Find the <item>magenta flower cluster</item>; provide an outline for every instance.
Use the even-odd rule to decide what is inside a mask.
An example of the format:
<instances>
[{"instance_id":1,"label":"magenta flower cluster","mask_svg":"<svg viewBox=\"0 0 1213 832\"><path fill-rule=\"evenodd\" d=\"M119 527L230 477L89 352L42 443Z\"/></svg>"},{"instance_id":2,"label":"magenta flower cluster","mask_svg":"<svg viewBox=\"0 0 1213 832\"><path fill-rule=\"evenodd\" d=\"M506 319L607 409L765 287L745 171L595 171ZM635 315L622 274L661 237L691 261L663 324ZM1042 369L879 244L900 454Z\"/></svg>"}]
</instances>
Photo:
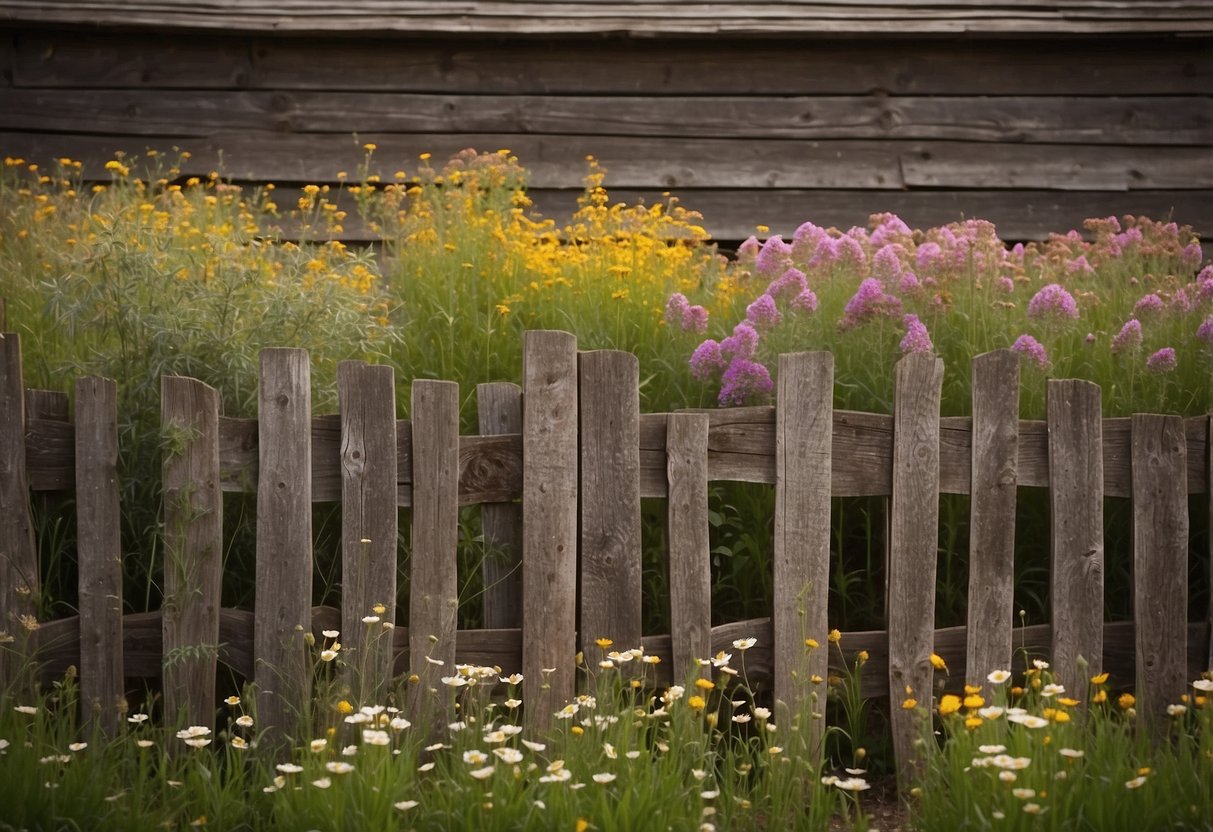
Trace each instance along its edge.
<instances>
[{"instance_id":1,"label":"magenta flower cluster","mask_svg":"<svg viewBox=\"0 0 1213 832\"><path fill-rule=\"evenodd\" d=\"M709 317L707 309L701 305L691 305L683 293L673 293L668 300L665 309L665 319L668 325L680 327L684 331L700 333L707 331Z\"/></svg>"},{"instance_id":2,"label":"magenta flower cluster","mask_svg":"<svg viewBox=\"0 0 1213 832\"><path fill-rule=\"evenodd\" d=\"M1075 300L1071 293L1059 284L1053 283L1045 286L1037 292L1029 302L1027 312L1029 318L1041 318L1049 316L1060 318L1077 319L1080 314Z\"/></svg>"},{"instance_id":3,"label":"magenta flower cluster","mask_svg":"<svg viewBox=\"0 0 1213 832\"><path fill-rule=\"evenodd\" d=\"M1082 338L1095 349L1102 342L1111 353L1158 373L1171 372L1181 361L1183 344L1168 345L1177 317L1200 314L1191 341L1206 344L1213 355L1213 266L1204 266L1190 282L1176 276L1199 269L1201 251L1186 228L1133 217L1087 220L1085 235L1076 230L1051 236L1047 242L1006 246L988 221L973 220L917 232L893 214L874 215L868 227L842 231L805 222L788 238L774 234L763 241L751 236L739 247L734 275L739 286L752 281L743 319L722 340L703 340L690 357L690 370L697 380L720 380L720 404L743 404L770 393L769 338L783 348L802 348L786 334L804 332L817 339L824 322L799 330L793 322L822 314L825 301L845 302L830 322L838 332L856 331L882 321L884 334L898 321L903 329L898 346L901 353L934 353L939 342L974 335L974 326L993 309L1027 321L1011 348L1031 365L1047 372L1053 365L1044 338ZM1107 303L1106 286L1118 301L1127 287L1141 285L1141 295L1111 338L1094 314L1078 332L1075 323ZM667 321L687 331L704 331L708 318L681 295L674 295L666 306ZM886 350L885 334L873 341ZM851 295L836 287L845 280ZM986 338L997 330L977 329ZM968 326L949 326L967 320Z\"/></svg>"},{"instance_id":4,"label":"magenta flower cluster","mask_svg":"<svg viewBox=\"0 0 1213 832\"><path fill-rule=\"evenodd\" d=\"M927 328L915 314L906 314L902 320L906 328L906 332L901 341L899 347L903 354L922 352L923 353L932 353L934 348Z\"/></svg>"},{"instance_id":5,"label":"magenta flower cluster","mask_svg":"<svg viewBox=\"0 0 1213 832\"><path fill-rule=\"evenodd\" d=\"M1152 354L1147 360L1146 365L1148 370L1155 373L1167 373L1173 371L1177 365L1177 357L1174 348L1170 347L1165 347Z\"/></svg>"},{"instance_id":6,"label":"magenta flower cluster","mask_svg":"<svg viewBox=\"0 0 1213 832\"><path fill-rule=\"evenodd\" d=\"M1050 363L1045 347L1033 336L1025 333L1019 336L1012 346L1011 349L1036 364L1039 368L1044 369L1048 367Z\"/></svg>"}]
</instances>

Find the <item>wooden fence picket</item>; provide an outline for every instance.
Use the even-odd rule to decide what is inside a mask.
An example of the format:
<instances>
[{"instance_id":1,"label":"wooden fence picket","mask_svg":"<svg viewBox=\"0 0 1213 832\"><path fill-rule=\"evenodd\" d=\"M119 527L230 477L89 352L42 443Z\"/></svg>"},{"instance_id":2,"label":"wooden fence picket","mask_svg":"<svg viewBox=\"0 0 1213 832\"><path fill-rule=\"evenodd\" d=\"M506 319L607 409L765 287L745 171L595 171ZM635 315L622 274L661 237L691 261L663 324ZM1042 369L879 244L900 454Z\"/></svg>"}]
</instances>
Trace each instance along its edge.
<instances>
[{"instance_id":1,"label":"wooden fence picket","mask_svg":"<svg viewBox=\"0 0 1213 832\"><path fill-rule=\"evenodd\" d=\"M1213 515L1213 418L1142 415L1103 420L1099 387L1084 381L1049 381L1045 422L1018 419L1019 357L1007 350L980 356L972 362L973 416L940 418L943 365L936 356L909 355L897 364L894 415L833 411L833 356L822 352L780 356L776 406L641 415L637 358L613 350L578 354L572 334L551 331L526 334L522 383L478 386L480 436L459 436L459 387L453 382L418 380L412 386L412 421L396 420L392 369L345 361L338 368L339 415L311 415L309 357L300 349L262 352L258 420L222 418L218 391L189 378L162 379L165 568L163 608L122 618L115 384L99 378L77 381L74 425L64 393L22 390L19 339L8 333L0 341L0 629L12 635L35 608L38 567L31 508L75 495L79 516L80 616L45 622L30 634L43 682L77 664L85 713L111 732L119 730L123 675L162 675L166 720L212 727L218 659L256 682L259 744L282 756L311 696L307 633L340 625L353 702L379 702L397 664L423 677L410 704L431 716L438 676L455 675L455 661L521 669L528 727L541 732L575 692L577 648L594 664L598 636L661 654L661 684L713 672L693 662L752 634L762 642L743 657L750 683L774 692L778 724L820 747L824 719L796 725L792 714L824 710L809 699L828 675L827 620L832 497L890 495L886 631L848 632L841 643L848 664L860 648L871 652L860 695L889 695L895 763L902 779L920 770L919 719L937 691L930 653L938 651L953 665L949 686L983 683L990 671L1010 666L1012 642L1052 663L1058 680L1080 697L1087 677L1108 668L1135 679L1144 723L1153 725L1206 659L1204 626L1186 621L1190 494L1206 494ZM772 616L712 627L709 485L714 480L775 485ZM1051 488L1052 623L1013 629L1015 494L1019 486ZM971 494L968 627L934 628L940 493ZM257 492L255 611L220 609L224 490L248 493ZM1132 497L1135 622L1103 622L1103 499ZM641 497L667 498L670 633L641 637ZM484 630L458 631L458 507L480 504L486 543L508 553L484 565ZM341 501L343 609L312 608L312 504ZM413 508L408 632L388 632L397 616L398 508ZM372 655L369 634L391 649ZM14 667L0 664L0 682L10 681Z\"/></svg>"},{"instance_id":2,"label":"wooden fence picket","mask_svg":"<svg viewBox=\"0 0 1213 832\"><path fill-rule=\"evenodd\" d=\"M125 709L123 655L121 514L118 477L117 386L114 380L92 377L78 379L75 386L77 540L80 630L80 694L84 716L111 736L117 735Z\"/></svg>"},{"instance_id":3,"label":"wooden fence picket","mask_svg":"<svg viewBox=\"0 0 1213 832\"><path fill-rule=\"evenodd\" d=\"M362 703L378 702L387 689L393 670L392 634L386 630L396 622L398 523L397 494L397 442L394 375L392 367L345 360L337 365L337 380L341 423L342 525L342 621L340 637L346 651L347 666L352 669L349 683ZM375 615L381 619L379 626L363 624L362 618Z\"/></svg>"},{"instance_id":4,"label":"wooden fence picket","mask_svg":"<svg viewBox=\"0 0 1213 832\"><path fill-rule=\"evenodd\" d=\"M578 391L576 337L561 331L528 331L524 337L523 396L524 411L523 434L523 697L528 724L538 731L549 725L556 710L573 698L575 687L578 492Z\"/></svg>"},{"instance_id":5,"label":"wooden fence picket","mask_svg":"<svg viewBox=\"0 0 1213 832\"><path fill-rule=\"evenodd\" d=\"M1104 488L1101 407L1101 390L1095 383L1079 380L1048 380L1046 390L1052 554L1051 604L1053 629L1051 659L1055 678L1071 692L1084 691L1087 677L1101 672L1103 657L1103 613L1104 561L1103 510Z\"/></svg>"},{"instance_id":6,"label":"wooden fence picket","mask_svg":"<svg viewBox=\"0 0 1213 832\"><path fill-rule=\"evenodd\" d=\"M887 598L890 710L895 755L900 779L904 783L919 773L923 755L914 746L921 730L918 712L900 707L904 699L914 698L924 707L929 707L933 690L934 615L936 587L940 466L939 420L943 373L942 361L933 355L918 353L905 356L896 365L892 484Z\"/></svg>"},{"instance_id":7,"label":"wooden fence picket","mask_svg":"<svg viewBox=\"0 0 1213 832\"><path fill-rule=\"evenodd\" d=\"M29 484L26 461L26 420L20 339L16 333L0 332L0 631L17 640L23 628L20 616L33 616L39 586L38 560L29 501ZM7 658L7 651L0 651L0 686L6 686L16 674L15 664Z\"/></svg>"},{"instance_id":8,"label":"wooden fence picket","mask_svg":"<svg viewBox=\"0 0 1213 832\"><path fill-rule=\"evenodd\" d=\"M1187 462L1183 420L1177 416L1137 414L1132 417L1133 556L1134 608L1136 643L1136 690L1139 711L1146 724L1158 729L1169 720L1165 706L1178 703L1187 686L1188 535Z\"/></svg>"},{"instance_id":9,"label":"wooden fence picket","mask_svg":"<svg viewBox=\"0 0 1213 832\"><path fill-rule=\"evenodd\" d=\"M977 356L972 363L972 466L969 538L968 632L965 671L967 685L984 686L990 671L1011 669L1014 604L1014 556L1019 444L1019 355L1008 349Z\"/></svg>"},{"instance_id":10,"label":"wooden fence picket","mask_svg":"<svg viewBox=\"0 0 1213 832\"><path fill-rule=\"evenodd\" d=\"M481 523L486 545L491 550L482 563L484 627L489 629L520 628L522 620L522 583L521 564L522 542L522 510L519 502L507 503L486 503L481 506ZM481 435L522 434L522 408L521 387L514 383L496 382L477 385L478 428Z\"/></svg>"},{"instance_id":11,"label":"wooden fence picket","mask_svg":"<svg viewBox=\"0 0 1213 832\"><path fill-rule=\"evenodd\" d=\"M162 628L164 662L163 673L164 710L167 723L214 727L214 696L219 646L223 545L223 503L220 482L219 439L220 396L218 390L192 378L164 376L161 381L162 430L167 447L162 463L164 518L164 593Z\"/></svg>"},{"instance_id":12,"label":"wooden fence picket","mask_svg":"<svg viewBox=\"0 0 1213 832\"><path fill-rule=\"evenodd\" d=\"M597 656L594 640L604 637L612 639L621 651L641 646L642 627L641 540L639 438L640 434L639 361L629 352L601 350L582 353L579 358L580 470L580 648L587 657Z\"/></svg>"},{"instance_id":13,"label":"wooden fence picket","mask_svg":"<svg viewBox=\"0 0 1213 832\"><path fill-rule=\"evenodd\" d=\"M667 515L670 602L671 672L673 683L680 683L696 668L695 659L711 656L711 560L709 539L708 450L709 416L705 413L680 412L669 414L666 421L666 446L668 486ZM705 679L710 675L709 667L699 667L696 674Z\"/></svg>"},{"instance_id":14,"label":"wooden fence picket","mask_svg":"<svg viewBox=\"0 0 1213 832\"><path fill-rule=\"evenodd\" d=\"M824 736L828 666L828 598L831 531L831 493L833 426L833 354L828 352L812 352L779 356L776 410L776 499L774 523L773 580L773 691L777 708L787 708L790 713L776 714L777 724L790 729L805 701L809 701L810 721L798 728L807 735L809 749L816 749Z\"/></svg>"},{"instance_id":15,"label":"wooden fence picket","mask_svg":"<svg viewBox=\"0 0 1213 832\"><path fill-rule=\"evenodd\" d=\"M65 393L58 391L34 389L25 389L25 407L27 423L36 420L49 420L63 422L69 422L70 399Z\"/></svg>"},{"instance_id":16,"label":"wooden fence picket","mask_svg":"<svg viewBox=\"0 0 1213 832\"><path fill-rule=\"evenodd\" d=\"M456 636L458 603L457 557L458 530L459 422L459 385L452 381L414 380L411 395L413 500L410 570L409 660L411 672L424 681L414 689L413 712L421 716L437 677L455 675ZM439 701L446 703L449 698L442 694ZM441 668L431 662L441 662Z\"/></svg>"},{"instance_id":17,"label":"wooden fence picket","mask_svg":"<svg viewBox=\"0 0 1213 832\"><path fill-rule=\"evenodd\" d=\"M261 351L258 420L258 456L255 619L254 634L255 675L260 742L274 753L285 753L285 740L292 736L310 694L311 670L304 636L311 631L312 574L312 451L309 359L306 350L275 348Z\"/></svg>"}]
</instances>

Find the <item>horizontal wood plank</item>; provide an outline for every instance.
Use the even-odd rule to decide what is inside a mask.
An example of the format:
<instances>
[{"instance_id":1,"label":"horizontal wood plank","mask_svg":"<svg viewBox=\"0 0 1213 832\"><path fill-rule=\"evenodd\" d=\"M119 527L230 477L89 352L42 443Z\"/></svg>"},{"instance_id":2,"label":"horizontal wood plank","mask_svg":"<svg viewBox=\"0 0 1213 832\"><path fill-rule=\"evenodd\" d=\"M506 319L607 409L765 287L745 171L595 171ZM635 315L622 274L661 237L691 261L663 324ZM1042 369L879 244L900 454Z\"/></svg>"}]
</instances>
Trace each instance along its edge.
<instances>
[{"instance_id":1,"label":"horizontal wood plank","mask_svg":"<svg viewBox=\"0 0 1213 832\"><path fill-rule=\"evenodd\" d=\"M1018 40L967 41L924 37L897 43L898 61L890 61L887 42L858 40L764 41L760 49L743 39L612 40L502 40L468 37L453 40L379 37L271 38L214 33L204 39L165 31L152 38L132 33L31 29L17 31L12 79L16 87L313 90L443 93L713 95L838 95L871 93L897 95L1206 95L1213 86L1213 48L1207 40L1158 38L1099 39L1065 38L1033 42L1031 61L1023 60L1025 44Z\"/></svg>"},{"instance_id":2,"label":"horizontal wood plank","mask_svg":"<svg viewBox=\"0 0 1213 832\"><path fill-rule=\"evenodd\" d=\"M836 496L875 496L891 494L892 416L839 410L834 413L832 452L832 493ZM775 418L773 406L702 410L709 415L709 479L775 483ZM521 436L515 433L490 436L460 436L460 505L511 501L521 495ZM73 487L74 427L69 423L52 420L32 420L26 443L31 491L55 491ZM257 480L257 420L220 417L220 454L223 491L253 493ZM971 475L971 420L967 417L943 417L940 421L940 476L942 493L968 494ZM340 442L336 416L313 417L313 500L332 503L340 498ZM1104 496L1131 497L1131 419L1127 417L1103 418ZM666 497L665 413L641 414L640 433L641 497ZM1047 429L1044 420L1019 420L1018 486L1048 487ZM1188 493L1207 493L1209 480L1205 465L1208 425L1206 417L1185 418ZM411 432L408 421L398 421L398 506L411 506Z\"/></svg>"},{"instance_id":3,"label":"horizontal wood plank","mask_svg":"<svg viewBox=\"0 0 1213 832\"><path fill-rule=\"evenodd\" d=\"M887 696L888 637L886 631L844 632L838 651L830 650L831 672L843 672L861 649L870 653L861 678L861 695L867 698ZM126 614L123 620L124 665L128 676L151 679L160 676L162 663L161 612ZM521 631L517 629L461 630L457 633L456 662L501 667L504 675L521 668ZM746 672L752 686L767 687L771 678L771 618L765 617L717 625L711 629L711 651L734 652L732 640L753 636L759 642L746 653ZM70 665L79 665L79 618L75 616L43 623L33 639L45 684L61 679ZM220 612L220 661L246 678L253 670L253 612L226 608ZM1103 668L1110 673L1113 688L1131 688L1135 673L1135 628L1133 622L1107 622L1103 625L1104 643ZM949 664L949 689L957 690L964 683L967 628L962 626L934 630L935 651ZM1194 679L1206 668L1207 621L1187 623L1187 678ZM654 634L643 637L644 652L661 656L662 661L653 667L656 685L672 684L671 635ZM1016 629L1016 644L1034 657L1048 657L1051 627L1043 623ZM312 607L312 632L320 640L321 630L338 627L341 611L331 607ZM400 625L391 633L398 667L407 656L408 628Z\"/></svg>"},{"instance_id":4,"label":"horizontal wood plank","mask_svg":"<svg viewBox=\"0 0 1213 832\"><path fill-rule=\"evenodd\" d=\"M1196 145L1213 145L1213 98L1172 96L1100 97L1048 96L737 96L719 95L667 98L646 93L625 96L436 94L341 91L160 90L148 89L0 89L0 107L7 128L39 132L63 131L192 138L245 130L284 133L539 134L777 139L936 139L977 142Z\"/></svg>"},{"instance_id":5,"label":"horizontal wood plank","mask_svg":"<svg viewBox=\"0 0 1213 832\"><path fill-rule=\"evenodd\" d=\"M115 152L138 153L149 147L163 152L182 145L193 154L180 165L182 175L206 176L212 169L237 180L288 182L329 181L340 171L353 171L366 161L365 142L378 146L368 170L389 181L396 169L413 167L421 152L443 160L470 146L485 153L507 148L527 167L532 188L579 188L585 173L585 156L594 155L608 172L607 187L667 189L680 188L856 189L899 190L905 187L1122 191L1161 189L1213 189L1213 155L1204 147L1151 147L1148 154L1138 147L1119 145L1025 145L1005 143L904 141L677 138L520 134L288 134L249 132L199 137L187 142L167 136L93 136L0 131L0 145L7 153L46 163L66 155L85 163L85 177L98 176Z\"/></svg>"},{"instance_id":6,"label":"horizontal wood plank","mask_svg":"<svg viewBox=\"0 0 1213 832\"><path fill-rule=\"evenodd\" d=\"M227 30L286 33L363 32L523 35L550 34L605 34L660 35L719 34L794 36L812 34L1053 34L1143 32L1195 33L1213 31L1213 7L1175 2L1094 7L1074 3L1030 6L882 3L849 4L791 2L738 4L700 3L518 2L487 0L440 5L410 0L387 4L361 1L337 6L296 0L278 5L211 2L203 6L178 2L75 2L68 0L7 0L0 2L0 20L208 31Z\"/></svg>"}]
</instances>

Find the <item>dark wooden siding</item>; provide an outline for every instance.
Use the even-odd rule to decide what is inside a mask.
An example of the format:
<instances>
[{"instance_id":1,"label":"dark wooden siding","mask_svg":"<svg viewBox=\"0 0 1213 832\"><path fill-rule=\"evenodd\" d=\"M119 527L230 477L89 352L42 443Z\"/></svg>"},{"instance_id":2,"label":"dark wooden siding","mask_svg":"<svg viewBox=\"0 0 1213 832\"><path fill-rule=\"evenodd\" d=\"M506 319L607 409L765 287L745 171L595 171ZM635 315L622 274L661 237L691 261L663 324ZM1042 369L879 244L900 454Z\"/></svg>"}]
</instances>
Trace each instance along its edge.
<instances>
[{"instance_id":1,"label":"dark wooden siding","mask_svg":"<svg viewBox=\"0 0 1213 832\"><path fill-rule=\"evenodd\" d=\"M42 160L65 155L84 159L95 173L115 150L182 147L193 152L186 175L217 169L243 181L334 182L338 170L353 171L363 159L362 142L376 142L375 162L386 179L399 167L411 171L422 151L440 158L468 146L490 151L509 147L530 170L537 207L557 217L569 211L579 190L587 153L600 158L616 199L652 199L669 190L705 214L705 226L719 239L739 240L760 223L787 234L804 220L843 226L864 223L871 212L896 211L912 225L933 225L973 215L993 220L1007 239L1034 239L1079 225L1084 217L1131 213L1174 218L1213 239L1213 37L1197 36L978 38L584 38L300 37L253 34L27 28L12 29L0 41L0 153Z\"/></svg>"}]
</instances>

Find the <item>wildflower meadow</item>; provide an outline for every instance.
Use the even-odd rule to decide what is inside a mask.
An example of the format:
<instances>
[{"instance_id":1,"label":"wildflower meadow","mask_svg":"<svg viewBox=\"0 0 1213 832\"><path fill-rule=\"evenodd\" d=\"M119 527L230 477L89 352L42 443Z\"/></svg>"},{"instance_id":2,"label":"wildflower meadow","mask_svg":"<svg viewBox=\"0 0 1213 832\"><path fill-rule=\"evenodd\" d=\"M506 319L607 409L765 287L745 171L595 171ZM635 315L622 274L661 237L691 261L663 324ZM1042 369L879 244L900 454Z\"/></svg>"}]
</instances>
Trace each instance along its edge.
<instances>
[{"instance_id":1,"label":"wildflower meadow","mask_svg":"<svg viewBox=\"0 0 1213 832\"><path fill-rule=\"evenodd\" d=\"M97 171L67 157L46 168L8 156L0 173L0 287L9 331L20 334L27 386L66 391L83 374L117 380L125 613L159 610L163 592L160 376L189 375L218 389L226 416L256 415L258 350L283 344L310 350L314 409L335 411L336 363L351 357L392 366L399 377L458 381L464 433L476 433L475 384L518 379L525 330L565 329L586 349L627 349L639 358L642 411L770 404L780 353L827 349L835 355L835 409L891 413L894 364L905 353L932 353L944 359L943 415L969 416L971 359L989 350L1012 349L1021 359L1021 418L1042 418L1047 378L1087 378L1102 386L1104 416L1157 412L1203 416L1213 405L1213 270L1183 218L1103 217L1042 242L1007 243L982 219L916 230L892 214L876 214L864 228L822 228L807 220L786 239L762 226L727 257L706 234L703 217L670 194L648 205L612 203L604 170L591 158L577 211L563 224L532 211L525 164L507 149L404 160L390 178L369 173L379 148L366 143L362 168L337 173L338 186L241 186L224 175L182 178L180 148L119 156ZM1 664L18 669L0 695L0 829L566 829L885 829L872 807L890 803L903 829L1213 829L1213 667L1192 680L1161 722L1137 713L1132 681L1093 673L1079 691L1058 685L1045 659L1019 648L1013 665L967 687L934 655L938 689L873 701L860 695L868 654L844 653L839 629L824 643L805 638L803 651L829 651L837 673L809 680L804 706L789 714L746 669L757 639L748 636L657 683L658 655L603 635L577 660L578 696L553 714L528 714L519 676L495 667L430 662L426 674L399 674L385 690L360 684L367 663L336 629L306 633L312 673L311 703L287 737L262 737L254 687L234 673L220 676L222 706L213 727L165 721L154 682L131 692L119 731L105 735L81 706L75 670L44 687L29 646L42 623L75 614L79 603L71 501L36 493L32 501L41 574L33 615L0 623ZM742 482L710 487L713 623L770 615L773 489ZM887 498L834 498L828 618L843 631L881 628L883 619ZM1025 492L1017 510L1015 604L1024 625L1049 621L1047 499ZM963 623L967 594L967 496L941 495L937 627ZM255 499L225 494L223 607L250 609L255 589ZM669 633L664 502L644 500L644 633ZM483 560L499 555L485 540L476 506L460 511L459 626L478 627ZM1130 615L1133 534L1128 512L1107 511L1107 621ZM315 505L315 605L340 605L340 507ZM894 708L918 715L922 765L898 784L884 725ZM1205 532L1193 531L1188 620L1207 617L1210 580ZM367 609L359 642L372 652L392 643L382 609ZM402 513L397 609L408 606L410 542ZM352 222L370 230L374 247L341 242ZM1195 494L1191 516L1207 517L1208 495ZM399 386L397 412L408 418L408 385Z\"/></svg>"}]
</instances>

